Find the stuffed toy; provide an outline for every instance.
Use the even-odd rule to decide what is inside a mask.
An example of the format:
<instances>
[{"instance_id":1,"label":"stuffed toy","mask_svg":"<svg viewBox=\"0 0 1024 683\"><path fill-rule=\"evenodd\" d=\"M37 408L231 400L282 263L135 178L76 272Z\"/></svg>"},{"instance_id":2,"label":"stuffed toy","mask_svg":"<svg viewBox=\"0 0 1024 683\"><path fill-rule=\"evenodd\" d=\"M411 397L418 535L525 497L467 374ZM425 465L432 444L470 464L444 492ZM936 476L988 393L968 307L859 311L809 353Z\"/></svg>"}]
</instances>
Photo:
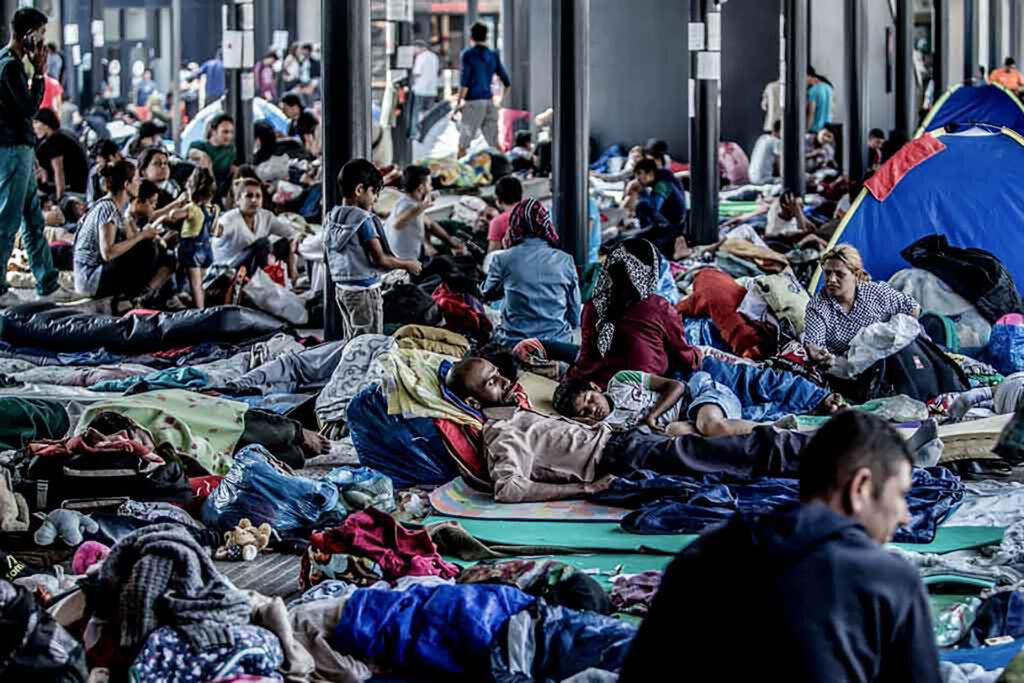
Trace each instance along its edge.
<instances>
[{"instance_id":1,"label":"stuffed toy","mask_svg":"<svg viewBox=\"0 0 1024 683\"><path fill-rule=\"evenodd\" d=\"M21 494L14 492L9 471L0 467L0 532L17 532L28 531L30 524L30 515L26 500Z\"/></svg>"},{"instance_id":2,"label":"stuffed toy","mask_svg":"<svg viewBox=\"0 0 1024 683\"><path fill-rule=\"evenodd\" d=\"M110 548L102 543L95 541L85 541L76 551L73 557L72 568L74 574L79 575L86 574L90 568L102 562L110 554Z\"/></svg>"},{"instance_id":3,"label":"stuffed toy","mask_svg":"<svg viewBox=\"0 0 1024 683\"><path fill-rule=\"evenodd\" d=\"M225 544L215 551L214 558L218 560L239 560L252 561L260 551L268 546L272 535L272 529L268 523L264 523L257 527L253 526L249 519L243 517L235 529L224 534Z\"/></svg>"},{"instance_id":4,"label":"stuffed toy","mask_svg":"<svg viewBox=\"0 0 1024 683\"><path fill-rule=\"evenodd\" d=\"M81 544L83 540L83 530L90 533L96 533L99 529L98 524L88 516L72 510L59 509L52 511L45 515L37 512L37 517L43 519L43 524L35 531L34 540L38 545L47 546L52 544L59 539L69 546L75 547Z\"/></svg>"}]
</instances>

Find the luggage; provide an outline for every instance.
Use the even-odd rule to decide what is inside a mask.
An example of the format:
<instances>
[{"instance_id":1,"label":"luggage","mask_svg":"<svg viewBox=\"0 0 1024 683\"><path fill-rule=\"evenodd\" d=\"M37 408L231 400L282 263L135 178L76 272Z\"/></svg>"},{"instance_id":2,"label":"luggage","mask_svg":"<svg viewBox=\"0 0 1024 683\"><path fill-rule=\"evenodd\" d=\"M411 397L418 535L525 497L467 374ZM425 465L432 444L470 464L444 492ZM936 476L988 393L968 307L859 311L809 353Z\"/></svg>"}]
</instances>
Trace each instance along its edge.
<instances>
[{"instance_id":1,"label":"luggage","mask_svg":"<svg viewBox=\"0 0 1024 683\"><path fill-rule=\"evenodd\" d=\"M932 341L921 335L901 350L877 362L861 375L857 382L861 401L903 394L919 401L926 402L942 394L963 392L970 389L970 383L964 371Z\"/></svg>"}]
</instances>

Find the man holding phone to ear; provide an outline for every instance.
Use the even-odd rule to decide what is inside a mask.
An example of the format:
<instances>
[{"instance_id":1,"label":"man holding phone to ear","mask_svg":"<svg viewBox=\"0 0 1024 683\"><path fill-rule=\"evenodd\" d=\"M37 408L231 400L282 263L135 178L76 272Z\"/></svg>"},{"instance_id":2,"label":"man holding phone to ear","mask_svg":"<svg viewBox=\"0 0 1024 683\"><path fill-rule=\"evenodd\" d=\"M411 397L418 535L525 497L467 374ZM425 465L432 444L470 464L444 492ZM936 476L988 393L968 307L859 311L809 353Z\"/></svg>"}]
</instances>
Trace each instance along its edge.
<instances>
[{"instance_id":1,"label":"man holding phone to ear","mask_svg":"<svg viewBox=\"0 0 1024 683\"><path fill-rule=\"evenodd\" d=\"M32 123L44 94L47 54L44 32L48 19L42 12L31 8L22 8L15 13L11 22L12 36L10 43L0 50L0 263L6 268L19 229L25 225L23 240L39 296L49 298L61 291L49 248L43 233L44 224L34 171L36 137ZM0 278L0 309L19 303L10 292L5 279Z\"/></svg>"}]
</instances>

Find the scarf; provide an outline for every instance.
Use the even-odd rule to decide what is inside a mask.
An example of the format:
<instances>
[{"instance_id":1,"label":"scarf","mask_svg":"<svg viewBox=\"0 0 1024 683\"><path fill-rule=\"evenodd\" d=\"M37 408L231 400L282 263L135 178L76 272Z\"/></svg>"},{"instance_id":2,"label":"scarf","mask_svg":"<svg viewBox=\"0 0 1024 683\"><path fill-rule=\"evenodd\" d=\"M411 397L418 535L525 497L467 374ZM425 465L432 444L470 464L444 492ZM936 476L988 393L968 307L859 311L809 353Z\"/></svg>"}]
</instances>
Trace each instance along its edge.
<instances>
[{"instance_id":1,"label":"scarf","mask_svg":"<svg viewBox=\"0 0 1024 683\"><path fill-rule=\"evenodd\" d=\"M615 322L622 314L627 304L634 301L628 288L634 289L639 302L656 293L659 276L659 257L652 244L644 240L631 240L614 250L604 263L595 288L592 300L597 314L597 347L602 358L610 351L615 333ZM641 259L633 251L645 254Z\"/></svg>"},{"instance_id":2,"label":"scarf","mask_svg":"<svg viewBox=\"0 0 1024 683\"><path fill-rule=\"evenodd\" d=\"M532 198L521 201L511 210L508 223L508 229L502 241L502 246L506 249L519 244L529 237L538 237L544 239L554 248L559 248L559 236L551 220L548 210L538 201Z\"/></svg>"}]
</instances>

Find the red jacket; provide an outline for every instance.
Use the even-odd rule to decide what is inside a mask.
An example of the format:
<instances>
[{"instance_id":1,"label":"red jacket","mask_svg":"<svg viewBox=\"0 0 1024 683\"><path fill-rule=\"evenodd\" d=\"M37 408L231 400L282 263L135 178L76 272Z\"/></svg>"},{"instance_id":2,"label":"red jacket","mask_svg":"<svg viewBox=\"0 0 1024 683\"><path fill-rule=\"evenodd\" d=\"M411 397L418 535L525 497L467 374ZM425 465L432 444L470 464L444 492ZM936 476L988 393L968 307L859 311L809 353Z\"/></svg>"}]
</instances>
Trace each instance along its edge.
<instances>
[{"instance_id":1,"label":"red jacket","mask_svg":"<svg viewBox=\"0 0 1024 683\"><path fill-rule=\"evenodd\" d=\"M746 289L740 285L730 276L718 270L704 269L696 275L692 294L676 306L678 313L685 318L710 317L713 322L734 353L741 355L761 345L764 340L759 330L737 311L747 293ZM755 353L759 358L761 353Z\"/></svg>"}]
</instances>

